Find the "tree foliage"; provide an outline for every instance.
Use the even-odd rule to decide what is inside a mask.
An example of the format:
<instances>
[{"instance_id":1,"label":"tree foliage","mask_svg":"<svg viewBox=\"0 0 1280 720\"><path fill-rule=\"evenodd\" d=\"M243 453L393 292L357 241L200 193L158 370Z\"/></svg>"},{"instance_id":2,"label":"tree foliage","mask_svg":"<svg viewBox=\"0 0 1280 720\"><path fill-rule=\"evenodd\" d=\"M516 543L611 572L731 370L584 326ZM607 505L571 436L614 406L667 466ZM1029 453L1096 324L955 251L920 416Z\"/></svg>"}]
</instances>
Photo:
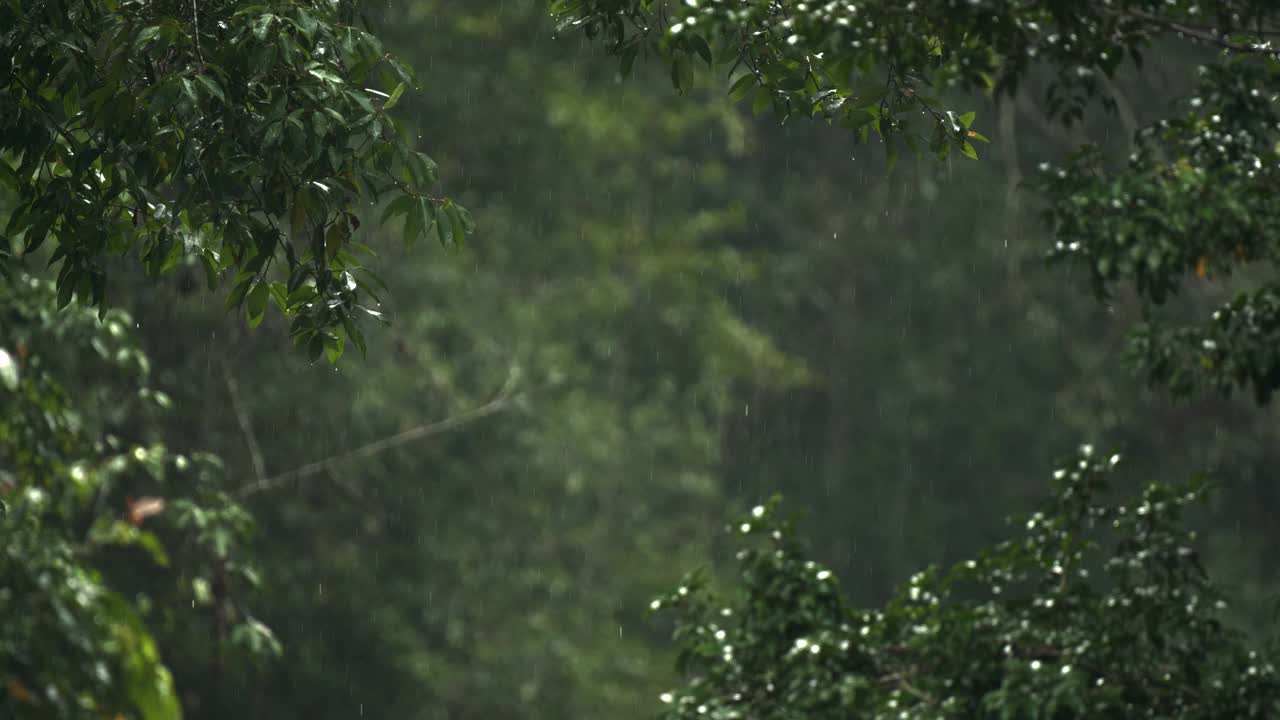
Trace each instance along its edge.
<instances>
[{"instance_id":1,"label":"tree foliage","mask_svg":"<svg viewBox=\"0 0 1280 720\"><path fill-rule=\"evenodd\" d=\"M411 148L388 113L415 83L412 73L362 27L352 2L199 3L98 0L5 0L0 9L0 179L18 198L0 240L0 269L51 242L61 307L73 299L106 310L109 255L130 256L158 275L187 257L202 263L211 289L229 275L228 307L243 308L250 326L258 325L271 302L292 320L290 336L314 358L324 351L335 361L348 341L363 348L363 337L354 320L375 310L377 282L362 265L361 216L368 203L391 197L385 214L406 217L405 240L431 235L447 246L460 242L473 227L466 209L431 194L438 180L435 162Z\"/></svg>"},{"instance_id":2,"label":"tree foliage","mask_svg":"<svg viewBox=\"0 0 1280 720\"><path fill-rule=\"evenodd\" d=\"M1280 712L1280 684L1274 647L1263 649L1220 619L1225 603L1202 566L1181 515L1206 492L1204 483L1151 484L1130 504L1105 500L1106 485L1120 457L1099 458L1089 446L1054 472L1054 497L1022 522L1025 532L945 571L933 567L914 575L882 608L862 609L847 604L831 571L809 560L775 502L757 507L728 530L738 548L740 588L727 597L712 591L695 574L675 591L653 602L653 609L673 609L679 623L675 634L687 683L661 696L669 718L1134 718L1266 718Z\"/></svg>"},{"instance_id":3,"label":"tree foliage","mask_svg":"<svg viewBox=\"0 0 1280 720\"><path fill-rule=\"evenodd\" d=\"M676 87L688 86L696 59L727 68L733 96L754 95L756 111L771 107L784 119L794 116L821 118L856 132L865 143L874 131L892 149L899 142L946 157L952 150L977 158L972 141L984 140L972 109L952 105L978 91L1009 99L1025 84L1039 84L1048 117L1070 124L1082 121L1091 102L1116 109L1113 77L1130 67L1142 70L1144 54L1159 43L1177 42L1218 52L1201 70L1196 89L1181 102L1181 111L1137 132L1137 150L1127 164L1103 162L1103 154L1083 149L1033 183L1042 193L1053 238L1050 255L1083 266L1103 297L1116 285L1133 288L1147 306L1149 319L1133 330L1131 356L1154 380L1182 393L1197 387L1252 390L1263 403L1280 384L1280 363L1274 350L1277 322L1274 280L1273 202L1280 166L1280 132L1275 105L1280 95L1280 50L1272 44L1280 19L1274 3L1244 0L1210 2L1139 0L1099 3L1040 0L805 2L763 0L741 3L634 0L562 0L553 5L565 24L603 38L627 70L638 55L652 52L670 60ZM1168 326L1154 311L1191 279L1250 270L1257 288L1244 290L1207 320Z\"/></svg>"},{"instance_id":4,"label":"tree foliage","mask_svg":"<svg viewBox=\"0 0 1280 720\"><path fill-rule=\"evenodd\" d=\"M230 577L251 585L257 578L240 549L252 524L248 516L219 490L220 465L213 456L171 452L156 436L156 426L173 401L150 384L150 364L131 331L132 322L124 310L110 309L101 322L89 308L56 309L54 284L22 273L0 290L0 401L7 410L0 418L0 611L7 620L0 629L0 710L13 717L54 718L125 713L147 720L167 720L181 716L178 694L154 636L153 601L162 607L192 608L191 620L212 612L220 618L222 634L235 634L250 654L269 651L275 643L270 631L246 613L241 597L226 593ZM163 567L163 581L150 587L130 581L120 565ZM93 378L91 397L75 397L62 379L75 374ZM70 361L58 349L69 344L89 351Z\"/></svg>"}]
</instances>

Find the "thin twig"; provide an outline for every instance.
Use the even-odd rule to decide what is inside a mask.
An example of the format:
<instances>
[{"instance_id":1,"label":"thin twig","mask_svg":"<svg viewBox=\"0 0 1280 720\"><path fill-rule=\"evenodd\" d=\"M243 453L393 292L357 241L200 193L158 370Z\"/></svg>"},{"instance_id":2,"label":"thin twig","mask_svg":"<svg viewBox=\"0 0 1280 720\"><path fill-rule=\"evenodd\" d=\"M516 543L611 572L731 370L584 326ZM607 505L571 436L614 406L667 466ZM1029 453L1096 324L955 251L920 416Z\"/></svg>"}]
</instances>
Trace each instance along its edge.
<instances>
[{"instance_id":1,"label":"thin twig","mask_svg":"<svg viewBox=\"0 0 1280 720\"><path fill-rule=\"evenodd\" d=\"M248 448L256 479L260 483L266 480L266 473L264 459L251 424L251 419L241 399L237 382L225 360L222 364L222 369L232 408Z\"/></svg>"},{"instance_id":2,"label":"thin twig","mask_svg":"<svg viewBox=\"0 0 1280 720\"><path fill-rule=\"evenodd\" d=\"M244 497L280 487L324 472L339 464L362 458L368 458L397 446L450 431L506 409L510 402L519 374L513 367L505 384L492 400L471 410L431 423L418 426L364 445L350 451L313 462L269 478L265 478L240 488L236 493L236 497Z\"/></svg>"},{"instance_id":3,"label":"thin twig","mask_svg":"<svg viewBox=\"0 0 1280 720\"><path fill-rule=\"evenodd\" d=\"M205 65L205 61L203 57L200 42L200 30L197 0L191 0L191 5L193 16L193 27L196 53L201 65Z\"/></svg>"},{"instance_id":4,"label":"thin twig","mask_svg":"<svg viewBox=\"0 0 1280 720\"><path fill-rule=\"evenodd\" d=\"M932 705L936 703L933 697L926 692L916 687L910 682L909 677L906 671L900 671L881 676L878 680L881 684L896 685L901 689L921 700Z\"/></svg>"}]
</instances>

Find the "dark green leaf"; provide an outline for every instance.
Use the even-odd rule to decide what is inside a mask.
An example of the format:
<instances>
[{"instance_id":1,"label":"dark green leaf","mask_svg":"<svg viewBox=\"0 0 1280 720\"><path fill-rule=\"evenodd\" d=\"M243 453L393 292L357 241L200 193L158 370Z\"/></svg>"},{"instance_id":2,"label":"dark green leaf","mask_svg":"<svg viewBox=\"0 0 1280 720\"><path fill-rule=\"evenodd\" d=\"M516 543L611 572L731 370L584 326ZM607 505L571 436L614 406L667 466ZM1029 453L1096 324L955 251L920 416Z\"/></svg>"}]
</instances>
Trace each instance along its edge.
<instances>
[{"instance_id":1,"label":"dark green leaf","mask_svg":"<svg viewBox=\"0 0 1280 720\"><path fill-rule=\"evenodd\" d=\"M734 81L730 87L729 94L735 101L741 100L751 93L756 84L756 77L750 73L745 73Z\"/></svg>"},{"instance_id":2,"label":"dark green leaf","mask_svg":"<svg viewBox=\"0 0 1280 720\"><path fill-rule=\"evenodd\" d=\"M254 284L247 294L245 303L248 325L251 329L257 327L261 322L264 316L266 307L269 297L269 285L263 282L259 282Z\"/></svg>"}]
</instances>

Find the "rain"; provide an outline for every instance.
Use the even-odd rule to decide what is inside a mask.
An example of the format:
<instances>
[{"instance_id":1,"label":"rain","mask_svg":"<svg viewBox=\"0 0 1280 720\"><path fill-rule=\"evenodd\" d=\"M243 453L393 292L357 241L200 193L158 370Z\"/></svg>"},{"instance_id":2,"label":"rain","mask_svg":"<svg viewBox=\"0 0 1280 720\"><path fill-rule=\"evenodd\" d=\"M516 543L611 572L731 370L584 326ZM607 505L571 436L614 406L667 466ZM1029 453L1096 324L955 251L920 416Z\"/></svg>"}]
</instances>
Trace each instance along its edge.
<instances>
[{"instance_id":1,"label":"rain","mask_svg":"<svg viewBox=\"0 0 1280 720\"><path fill-rule=\"evenodd\" d=\"M1280 427L1271 394L1280 387L1280 49L1280 10L1241 0L1082 3L927 0L619 0L359 2L355 0L0 0L0 718L160 720L242 718L589 719L1280 717L1275 614Z\"/></svg>"}]
</instances>

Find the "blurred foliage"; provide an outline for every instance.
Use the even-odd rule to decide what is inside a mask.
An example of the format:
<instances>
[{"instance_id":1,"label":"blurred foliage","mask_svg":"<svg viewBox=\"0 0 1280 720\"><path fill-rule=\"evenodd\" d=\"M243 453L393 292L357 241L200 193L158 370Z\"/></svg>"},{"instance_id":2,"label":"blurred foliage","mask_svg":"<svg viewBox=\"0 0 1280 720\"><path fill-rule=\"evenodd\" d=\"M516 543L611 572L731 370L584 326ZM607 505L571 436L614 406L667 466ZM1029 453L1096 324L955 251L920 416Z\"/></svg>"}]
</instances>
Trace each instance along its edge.
<instances>
[{"instance_id":1,"label":"blurred foliage","mask_svg":"<svg viewBox=\"0 0 1280 720\"><path fill-rule=\"evenodd\" d=\"M401 99L409 134L434 140L458 200L475 209L479 235L448 256L398 249L381 250L377 266L389 289L377 309L390 319L388 330L370 334L368 359L348 358L336 369L303 366L278 352L279 332L250 332L224 319L199 288L200 267L180 266L170 284L122 274L143 332L152 334L155 366L180 407L199 405L166 426L173 444L202 443L227 458L232 490L251 508L265 538L257 553L271 591L257 602L263 621L277 632L290 662L229 671L219 692L206 681L201 655L172 661L176 680L202 717L305 715L309 717L586 717L638 713L668 678L665 635L644 621L644 598L658 592L679 568L707 558L725 505L717 475L722 419L735 382L780 389L806 382L807 371L741 318L728 298L762 271L756 261L722 242L747 224L724 161L715 159L742 121L712 95L694 104L614 82L612 70L565 62L566 44L553 38L543 9L498 3L440 2L391 7L373 18L386 42L425 72L457 80ZM436 34L456 40L422 45L419 38ZM333 394L309 392L322 382Z\"/></svg>"},{"instance_id":2,"label":"blurred foliage","mask_svg":"<svg viewBox=\"0 0 1280 720\"><path fill-rule=\"evenodd\" d=\"M249 528L249 518L217 489L218 463L211 456L174 454L158 441L157 426L172 400L149 384L149 360L137 345L127 313L110 309L100 322L91 309L57 310L54 285L21 272L0 289L0 331L0 395L6 409L0 421L0 612L6 619L0 631L1 709L7 717L55 718L127 714L148 720L182 717L176 690L153 637L153 608L182 609L192 587L210 586L212 574L253 574L241 564L238 550ZM223 597L201 599L234 626L255 622ZM160 569L164 583L128 583L129 568L142 565L149 576ZM59 380L70 375L92 384L88 395L78 395ZM87 350L68 357L66 346ZM271 638L265 627L255 624L256 631Z\"/></svg>"}]
</instances>

